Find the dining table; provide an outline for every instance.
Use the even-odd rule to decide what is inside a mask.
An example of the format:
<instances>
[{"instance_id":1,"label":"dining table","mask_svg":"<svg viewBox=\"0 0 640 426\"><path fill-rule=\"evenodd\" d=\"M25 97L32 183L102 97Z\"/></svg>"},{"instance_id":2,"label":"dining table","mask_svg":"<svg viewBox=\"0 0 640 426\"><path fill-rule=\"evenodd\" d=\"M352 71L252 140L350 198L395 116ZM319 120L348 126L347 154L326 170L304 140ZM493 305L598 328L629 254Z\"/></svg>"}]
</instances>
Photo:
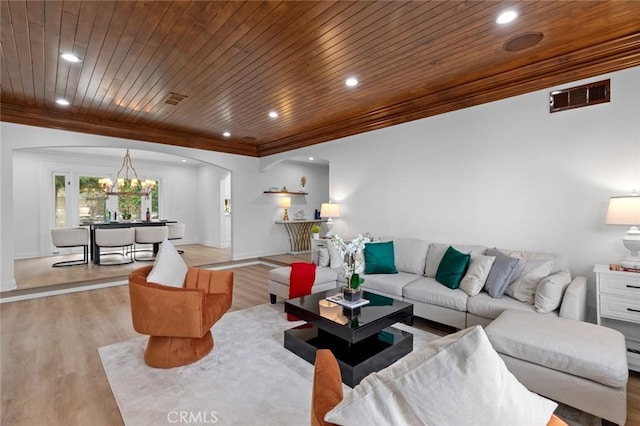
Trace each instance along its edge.
<instances>
[{"instance_id":1,"label":"dining table","mask_svg":"<svg viewBox=\"0 0 640 426\"><path fill-rule=\"evenodd\" d=\"M96 229L107 229L124 228L146 226L165 226L171 223L177 223L177 220L150 220L152 221L138 220L126 221L91 222L80 223L80 226L89 226L90 242L90 259L94 264L99 265L100 263L100 248L95 241L95 233ZM160 243L153 243L153 251L154 255L157 254Z\"/></svg>"}]
</instances>

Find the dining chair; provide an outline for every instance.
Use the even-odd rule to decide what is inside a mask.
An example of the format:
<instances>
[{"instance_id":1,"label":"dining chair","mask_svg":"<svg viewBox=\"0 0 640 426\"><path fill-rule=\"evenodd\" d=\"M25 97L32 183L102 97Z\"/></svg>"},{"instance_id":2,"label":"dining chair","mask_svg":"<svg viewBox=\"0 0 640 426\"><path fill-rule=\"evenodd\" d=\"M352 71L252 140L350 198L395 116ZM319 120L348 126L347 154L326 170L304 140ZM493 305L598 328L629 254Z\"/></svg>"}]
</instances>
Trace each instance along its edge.
<instances>
[{"instance_id":1,"label":"dining chair","mask_svg":"<svg viewBox=\"0 0 640 426\"><path fill-rule=\"evenodd\" d=\"M140 226L135 228L135 241L136 247L134 250L134 259L137 261L151 261L155 260L155 255L157 252L157 248L168 236L168 226ZM138 249L137 244L154 244L154 250L144 249ZM136 254L140 252L151 252L154 254L149 257L138 257Z\"/></svg>"},{"instance_id":2,"label":"dining chair","mask_svg":"<svg viewBox=\"0 0 640 426\"><path fill-rule=\"evenodd\" d=\"M99 258L97 263L107 266L133 263L133 259L132 250L121 252L116 252L100 253L100 248L109 248L122 247L123 249L132 248L135 242L135 228L125 228L105 229L99 228L95 230L95 243L98 248L98 254ZM106 256L119 255L124 259L120 262L111 262L106 263L102 261L103 256Z\"/></svg>"},{"instance_id":3,"label":"dining chair","mask_svg":"<svg viewBox=\"0 0 640 426\"><path fill-rule=\"evenodd\" d=\"M51 236L53 245L60 248L83 247L83 259L79 260L72 260L56 262L51 266L56 267L61 267L83 265L88 264L88 258L89 232L87 228L55 228L51 230Z\"/></svg>"},{"instance_id":4,"label":"dining chair","mask_svg":"<svg viewBox=\"0 0 640 426\"><path fill-rule=\"evenodd\" d=\"M168 240L175 240L184 238L185 234L185 223L167 223L168 233ZM179 254L183 254L185 250L177 250Z\"/></svg>"}]
</instances>

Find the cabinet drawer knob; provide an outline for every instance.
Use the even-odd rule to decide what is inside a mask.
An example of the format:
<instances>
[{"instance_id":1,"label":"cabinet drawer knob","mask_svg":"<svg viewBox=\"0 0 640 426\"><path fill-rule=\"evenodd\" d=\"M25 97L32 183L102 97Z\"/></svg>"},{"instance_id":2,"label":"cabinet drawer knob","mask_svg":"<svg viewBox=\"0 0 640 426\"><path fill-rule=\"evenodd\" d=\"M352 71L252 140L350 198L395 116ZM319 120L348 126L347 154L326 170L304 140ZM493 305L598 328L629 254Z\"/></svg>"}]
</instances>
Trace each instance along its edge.
<instances>
[{"instance_id":1,"label":"cabinet drawer knob","mask_svg":"<svg viewBox=\"0 0 640 426\"><path fill-rule=\"evenodd\" d=\"M640 286L638 286L627 284L626 286L627 288L640 289Z\"/></svg>"},{"instance_id":2,"label":"cabinet drawer knob","mask_svg":"<svg viewBox=\"0 0 640 426\"><path fill-rule=\"evenodd\" d=\"M640 313L640 310L639 309L627 308L628 311L632 312L636 312Z\"/></svg>"}]
</instances>

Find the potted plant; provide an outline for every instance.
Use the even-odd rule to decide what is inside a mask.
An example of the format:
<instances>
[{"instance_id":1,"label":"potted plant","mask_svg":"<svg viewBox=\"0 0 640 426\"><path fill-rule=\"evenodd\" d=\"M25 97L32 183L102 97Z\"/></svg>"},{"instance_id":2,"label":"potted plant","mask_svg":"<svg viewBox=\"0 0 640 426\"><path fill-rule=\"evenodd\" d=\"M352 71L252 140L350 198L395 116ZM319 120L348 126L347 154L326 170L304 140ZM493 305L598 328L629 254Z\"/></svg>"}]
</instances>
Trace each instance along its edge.
<instances>
[{"instance_id":1,"label":"potted plant","mask_svg":"<svg viewBox=\"0 0 640 426\"><path fill-rule=\"evenodd\" d=\"M312 234L312 238L315 239L319 239L319 233L321 232L321 228L319 225L315 224L310 227L310 233Z\"/></svg>"},{"instance_id":2,"label":"potted plant","mask_svg":"<svg viewBox=\"0 0 640 426\"><path fill-rule=\"evenodd\" d=\"M362 252L366 243L370 242L372 239L368 233L363 235L359 235L347 244L340 236L336 235L331 236L331 241L344 257L343 270L343 275L346 280L347 285L343 287L342 291L344 299L350 301L356 301L360 299L362 294L361 284L364 282L364 278L360 278L360 274L364 272L364 264L362 256Z\"/></svg>"}]
</instances>

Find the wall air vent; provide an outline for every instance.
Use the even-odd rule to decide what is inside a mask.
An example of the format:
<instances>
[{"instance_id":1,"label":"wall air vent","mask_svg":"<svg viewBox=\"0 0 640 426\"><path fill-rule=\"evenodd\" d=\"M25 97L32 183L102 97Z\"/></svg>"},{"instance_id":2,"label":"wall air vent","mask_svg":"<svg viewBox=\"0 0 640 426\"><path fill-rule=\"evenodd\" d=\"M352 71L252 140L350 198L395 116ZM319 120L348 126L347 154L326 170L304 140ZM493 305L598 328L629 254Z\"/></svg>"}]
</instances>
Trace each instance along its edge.
<instances>
[{"instance_id":1,"label":"wall air vent","mask_svg":"<svg viewBox=\"0 0 640 426\"><path fill-rule=\"evenodd\" d=\"M179 94L172 92L171 91L169 95L164 101L164 103L172 105L176 105L183 100L189 96Z\"/></svg>"},{"instance_id":2,"label":"wall air vent","mask_svg":"<svg viewBox=\"0 0 640 426\"><path fill-rule=\"evenodd\" d=\"M550 113L571 109L583 107L601 103L610 102L610 79L602 81L551 92L550 95Z\"/></svg>"}]
</instances>

